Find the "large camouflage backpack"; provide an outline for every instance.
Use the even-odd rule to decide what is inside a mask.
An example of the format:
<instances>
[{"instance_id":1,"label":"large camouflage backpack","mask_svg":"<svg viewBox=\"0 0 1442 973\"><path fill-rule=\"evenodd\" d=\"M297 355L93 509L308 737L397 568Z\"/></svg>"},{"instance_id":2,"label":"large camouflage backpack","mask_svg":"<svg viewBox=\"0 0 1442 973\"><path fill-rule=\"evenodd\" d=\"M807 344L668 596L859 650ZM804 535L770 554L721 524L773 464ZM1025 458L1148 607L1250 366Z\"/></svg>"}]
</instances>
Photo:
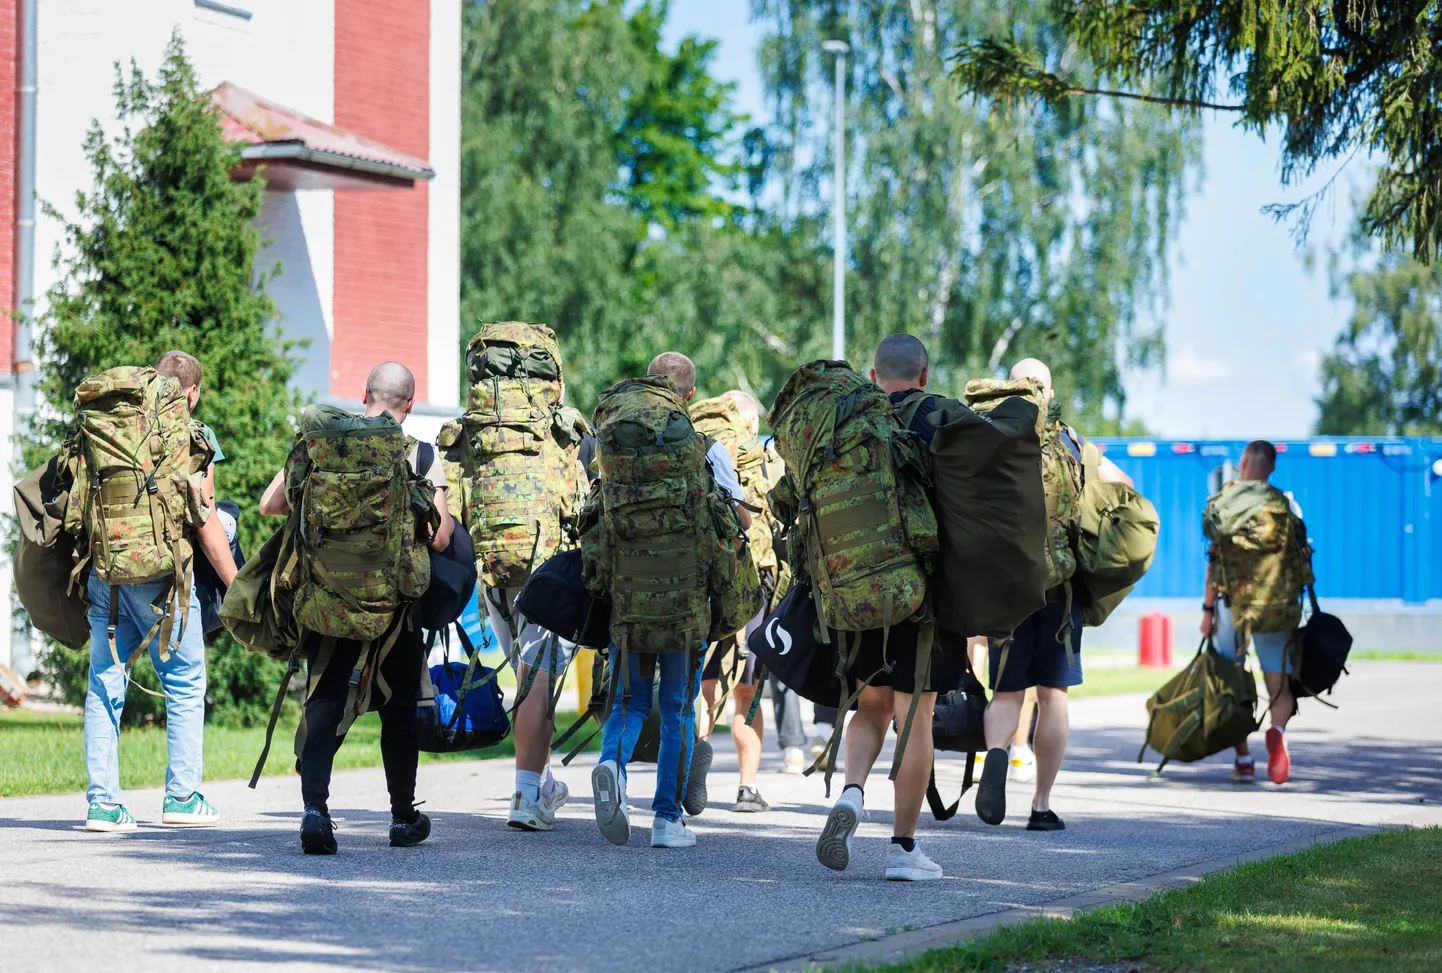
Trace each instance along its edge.
<instances>
[{"instance_id":1,"label":"large camouflage backpack","mask_svg":"<svg viewBox=\"0 0 1442 973\"><path fill-rule=\"evenodd\" d=\"M581 547L587 588L609 594L613 604L611 633L623 659L615 664L623 672L626 652L656 653L699 650L702 643L738 630L760 607L759 586L732 499L717 487L706 460L706 440L694 429L685 406L668 378L648 377L620 382L601 394L594 415L600 480L582 514Z\"/></svg>"},{"instance_id":2,"label":"large camouflage backpack","mask_svg":"<svg viewBox=\"0 0 1442 973\"><path fill-rule=\"evenodd\" d=\"M1084 486L1081 503L1075 584L1077 601L1082 607L1085 626L1098 626L1105 621L1147 571L1154 557L1159 527L1159 518L1152 503L1125 483L1103 481L1099 474L1102 455L1095 443L1085 442L1081 446L1084 472Z\"/></svg>"},{"instance_id":3,"label":"large camouflage backpack","mask_svg":"<svg viewBox=\"0 0 1442 973\"><path fill-rule=\"evenodd\" d=\"M924 490L925 462L917 437L902 429L885 393L843 362L818 360L796 369L778 396L768 418L789 479L779 489L788 494L795 525L791 533L794 571L810 576L823 628L855 632L887 628L916 614L925 600L927 560L939 547L938 526Z\"/></svg>"},{"instance_id":4,"label":"large camouflage backpack","mask_svg":"<svg viewBox=\"0 0 1442 973\"><path fill-rule=\"evenodd\" d=\"M1048 564L1045 555L1047 525L1036 404L1019 395L1001 400L984 416L953 400L938 398L937 408L926 417L935 430L930 447L932 502L940 523L943 541L933 577L933 601L940 626L963 637L1010 638L1017 625L1046 604ZM916 392L901 403L900 415L908 427L928 393Z\"/></svg>"},{"instance_id":5,"label":"large camouflage backpack","mask_svg":"<svg viewBox=\"0 0 1442 973\"><path fill-rule=\"evenodd\" d=\"M1287 495L1264 481L1236 479L1225 484L1219 493L1209 499L1203 513L1203 530L1210 543L1210 580L1230 607L1235 627L1242 639L1253 633L1289 632L1300 624L1302 591L1314 581L1305 524L1293 512Z\"/></svg>"},{"instance_id":6,"label":"large camouflage backpack","mask_svg":"<svg viewBox=\"0 0 1442 973\"><path fill-rule=\"evenodd\" d=\"M468 346L466 354L468 390L466 414L459 421L446 424L438 439L452 487L452 506L475 542L480 580L489 588L520 587L534 569L562 547L570 520L575 516L583 481L575 453L586 427L579 413L562 407L563 383L559 347L553 331L541 323L501 322L483 324Z\"/></svg>"},{"instance_id":7,"label":"large camouflage backpack","mask_svg":"<svg viewBox=\"0 0 1442 973\"><path fill-rule=\"evenodd\" d=\"M186 531L199 528L209 511L200 489L199 480L213 453L198 425L191 420L187 397L178 380L160 376L150 367L118 367L85 379L74 391L77 424L65 450L75 458L74 480L64 517L65 529L77 538L77 549L84 550L74 576L82 580L87 563L103 582L112 586L168 579L174 582L163 604L156 604L156 622L139 644L144 647L158 631L161 659L168 659L172 632L178 615L182 627L187 624L192 574L192 546ZM114 640L119 599L112 589L109 640L112 657L120 664Z\"/></svg>"},{"instance_id":8,"label":"large camouflage backpack","mask_svg":"<svg viewBox=\"0 0 1442 973\"><path fill-rule=\"evenodd\" d=\"M306 408L285 470L286 493L291 512L277 566L277 582L294 593L294 619L299 628L326 637L372 641L386 633L400 609L423 594L430 583L429 539L439 520L429 482L413 473L407 460L409 444L399 424L387 413L368 419L335 407L314 404Z\"/></svg>"},{"instance_id":9,"label":"large camouflage backpack","mask_svg":"<svg viewBox=\"0 0 1442 973\"><path fill-rule=\"evenodd\" d=\"M1081 520L1082 469L1063 441L1063 424L1055 415L1040 383L1033 379L1016 380L972 380L964 389L964 403L976 412L987 413L1009 397L1020 396L1038 407L1037 429L1042 449L1042 474L1047 508L1048 536L1046 551L1048 565L1047 590L1064 585L1076 572L1076 556Z\"/></svg>"},{"instance_id":10,"label":"large camouflage backpack","mask_svg":"<svg viewBox=\"0 0 1442 973\"><path fill-rule=\"evenodd\" d=\"M779 563L773 547L773 530L771 520L766 515L766 497L784 470L784 466L751 430L750 425L732 398L719 396L692 403L689 411L694 426L702 435L725 446L731 457L748 505L753 514L751 526L746 530L753 561L761 573L776 572Z\"/></svg>"}]
</instances>

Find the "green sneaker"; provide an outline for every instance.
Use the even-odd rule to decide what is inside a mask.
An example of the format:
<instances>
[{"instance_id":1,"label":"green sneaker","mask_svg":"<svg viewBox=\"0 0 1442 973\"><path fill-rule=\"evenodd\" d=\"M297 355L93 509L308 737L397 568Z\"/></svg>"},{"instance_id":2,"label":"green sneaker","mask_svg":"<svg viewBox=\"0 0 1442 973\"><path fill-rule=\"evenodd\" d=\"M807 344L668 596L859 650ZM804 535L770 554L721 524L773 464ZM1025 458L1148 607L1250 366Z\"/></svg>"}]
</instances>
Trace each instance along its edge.
<instances>
[{"instance_id":1,"label":"green sneaker","mask_svg":"<svg viewBox=\"0 0 1442 973\"><path fill-rule=\"evenodd\" d=\"M123 805L109 806L97 801L90 803L86 819L85 830L91 832L113 833L137 831L137 822Z\"/></svg>"},{"instance_id":2,"label":"green sneaker","mask_svg":"<svg viewBox=\"0 0 1442 973\"><path fill-rule=\"evenodd\" d=\"M184 801L175 799L167 795L164 800L162 811L162 824L199 827L214 826L220 821L220 812L205 800L198 791L193 793Z\"/></svg>"}]
</instances>

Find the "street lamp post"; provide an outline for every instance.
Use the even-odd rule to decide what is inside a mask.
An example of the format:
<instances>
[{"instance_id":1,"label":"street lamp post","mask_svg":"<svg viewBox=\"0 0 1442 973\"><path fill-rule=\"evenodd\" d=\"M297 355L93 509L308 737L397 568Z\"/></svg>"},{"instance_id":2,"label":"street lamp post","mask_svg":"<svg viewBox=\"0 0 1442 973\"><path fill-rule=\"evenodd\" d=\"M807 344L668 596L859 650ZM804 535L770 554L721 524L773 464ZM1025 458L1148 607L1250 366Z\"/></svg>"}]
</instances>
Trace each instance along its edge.
<instances>
[{"instance_id":1,"label":"street lamp post","mask_svg":"<svg viewBox=\"0 0 1442 973\"><path fill-rule=\"evenodd\" d=\"M833 214L834 277L832 355L834 360L845 360L845 265L846 243L845 212L845 61L850 47L845 41L827 40L821 45L824 51L835 56L834 179Z\"/></svg>"}]
</instances>

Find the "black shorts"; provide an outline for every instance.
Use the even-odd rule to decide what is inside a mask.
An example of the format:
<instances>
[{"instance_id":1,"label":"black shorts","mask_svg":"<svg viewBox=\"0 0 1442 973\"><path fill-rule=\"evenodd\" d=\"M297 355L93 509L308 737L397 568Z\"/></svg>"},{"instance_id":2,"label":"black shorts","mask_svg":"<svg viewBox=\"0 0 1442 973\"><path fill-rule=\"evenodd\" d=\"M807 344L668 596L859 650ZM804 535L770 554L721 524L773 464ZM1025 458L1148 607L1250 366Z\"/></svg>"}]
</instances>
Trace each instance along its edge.
<instances>
[{"instance_id":1,"label":"black shorts","mask_svg":"<svg viewBox=\"0 0 1442 973\"><path fill-rule=\"evenodd\" d=\"M884 641L881 629L861 633L862 647L848 673L858 682L870 678L870 685L890 688L910 695L916 691L916 658L920 623L909 621L893 626ZM945 692L957 687L967 666L966 639L942 631L938 626L935 630L929 677L924 692ZM854 638L855 633L838 633L841 638ZM888 660L892 665L890 673L883 670Z\"/></svg>"},{"instance_id":2,"label":"black shorts","mask_svg":"<svg viewBox=\"0 0 1442 973\"><path fill-rule=\"evenodd\" d=\"M1058 639L1066 620L1066 606L1055 600L1031 615L1015 630L1005 669L998 680L998 670L1003 652L1003 642L993 639L989 645L990 684L999 692L1022 692L1034 687L1065 688L1081 684L1083 680L1081 666L1081 638L1084 621L1080 606L1073 605L1071 622L1072 663L1068 664L1067 645Z\"/></svg>"}]
</instances>

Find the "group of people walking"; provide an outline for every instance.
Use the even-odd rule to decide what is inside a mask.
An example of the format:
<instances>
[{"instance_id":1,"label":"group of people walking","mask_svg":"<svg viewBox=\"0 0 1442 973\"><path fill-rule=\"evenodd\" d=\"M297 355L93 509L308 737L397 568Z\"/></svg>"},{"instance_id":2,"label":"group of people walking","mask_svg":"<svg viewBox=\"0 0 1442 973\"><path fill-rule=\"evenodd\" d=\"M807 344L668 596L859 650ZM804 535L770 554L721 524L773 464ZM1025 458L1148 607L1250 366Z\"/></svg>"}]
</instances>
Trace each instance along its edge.
<instances>
[{"instance_id":1,"label":"group of people walking","mask_svg":"<svg viewBox=\"0 0 1442 973\"><path fill-rule=\"evenodd\" d=\"M592 424L567 407L558 345L544 325L485 325L467 350L468 412L444 428L435 447L399 436L414 403L415 379L400 362L379 363L363 389L364 416L303 428L290 458L259 499L259 511L293 525L273 575L279 588L293 587L292 643L308 674L297 755L302 797L301 846L308 855L338 851L328 805L333 759L356 715L378 709L393 847L424 842L432 824L416 807L417 703L427 676L429 636L408 607L425 584L410 577L464 533L471 539L489 624L524 690L511 717L517 761L507 824L522 831L550 832L571 790L552 770L556 689L576 656L578 644L521 610L523 587L538 565L579 545L588 592L610 612L606 700L591 785L597 829L613 845L632 839L627 774L653 706L660 716L650 842L656 848L691 848L698 838L686 820L707 808L712 731L726 707L740 767L735 812L768 811L757 782L765 726L757 699L768 678L786 770L832 769L840 740L807 750L796 690L769 676L747 644L789 591L812 600L827 667L840 673L837 714L817 698L817 715L844 733L844 782L817 839L816 856L828 869L847 869L872 772L890 730L898 734L892 835L882 867L890 880L933 880L944 873L916 842L920 814L933 774L932 720L938 697L980 668L993 694L985 712L976 812L990 826L1007 819L1007 776L1035 781L1025 828L1052 832L1066 827L1050 800L1068 740L1067 690L1081 683L1085 599L1072 591L1079 537L1075 523L1087 478L1130 486L1127 476L1061 419L1047 365L1029 358L1012 367L1000 393L1029 399L1047 517L1046 560L1038 557L1037 597L1005 639L939 625L930 579L905 598L863 578L926 559L955 540L922 499L908 508L903 468L912 443L923 471L937 432L969 408L928 390L931 363L924 343L907 333L885 338L822 436L798 412L804 397L793 379L768 418L757 396L741 388L698 402L696 366L681 352L662 352L642 376L603 392ZM187 564L204 558L225 586L235 578L234 518L216 507L216 466L225 456L211 431L190 419L204 384L198 360L173 350L134 386L182 418L188 450L154 462L128 497L100 489L111 519L76 521L89 562L90 679L86 705L87 831L121 832L137 827L119 790L117 752L129 663L148 650L166 699L169 756L163 824L217 825L222 813L201 794L201 742L206 676L198 597ZM1286 781L1286 635L1299 621L1285 610L1251 611L1243 560L1216 559L1207 579L1205 632L1239 612L1228 649L1240 658L1248 640L1257 648L1273 699L1268 745L1271 780ZM888 487L875 487L864 461L851 465L837 429L879 394L898 440L869 461L895 467ZM174 543L164 570L124 575L126 537L146 533L169 494L156 483L174 482L176 515L155 530ZM1244 480L1265 482L1276 455L1253 443L1241 468ZM147 481L154 496L137 527L116 528L122 504L142 504ZM384 433L361 461L346 453L356 430ZM168 437L158 406L136 417L144 436ZM1245 746L1238 751L1235 778L1251 778ZM845 363L812 363L823 378L846 368ZM891 544L882 567L867 566L878 545ZM1293 577L1267 592L1286 603ZM355 480L379 477L379 493ZM759 437L768 419L776 440Z\"/></svg>"}]
</instances>

